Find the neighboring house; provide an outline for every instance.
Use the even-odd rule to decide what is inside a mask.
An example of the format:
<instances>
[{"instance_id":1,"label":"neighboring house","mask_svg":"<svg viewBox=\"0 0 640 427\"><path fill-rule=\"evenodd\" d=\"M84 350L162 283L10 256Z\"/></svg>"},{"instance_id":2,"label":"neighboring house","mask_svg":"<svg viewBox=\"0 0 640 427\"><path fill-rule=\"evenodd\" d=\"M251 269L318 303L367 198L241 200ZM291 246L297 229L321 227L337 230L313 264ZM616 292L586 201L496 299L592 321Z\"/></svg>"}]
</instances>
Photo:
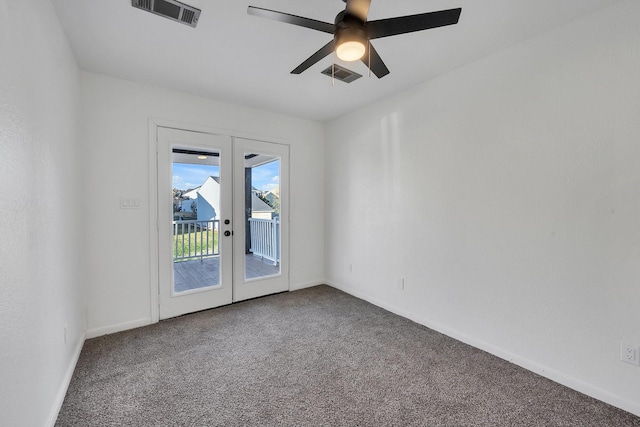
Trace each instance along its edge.
<instances>
[{"instance_id":1,"label":"neighboring house","mask_svg":"<svg viewBox=\"0 0 640 427\"><path fill-rule=\"evenodd\" d=\"M196 199L197 197L197 193L201 186L200 186L193 189L189 190L182 194L182 198L185 199Z\"/></svg>"},{"instance_id":2,"label":"neighboring house","mask_svg":"<svg viewBox=\"0 0 640 427\"><path fill-rule=\"evenodd\" d=\"M181 211L188 213L195 212L192 208L193 203L195 202L197 216L196 220L203 221L216 219L220 210L219 204L220 196L220 192L219 177L215 177L209 176L201 186L187 192L183 194L182 208ZM258 197L257 193L259 190L252 191L252 199L251 204L252 218L267 219L272 219L275 212L274 209Z\"/></svg>"},{"instance_id":3,"label":"neighboring house","mask_svg":"<svg viewBox=\"0 0 640 427\"><path fill-rule=\"evenodd\" d=\"M275 212L274 209L258 197L255 192L252 192L252 212L251 217L258 219L265 219L272 220Z\"/></svg>"},{"instance_id":4,"label":"neighboring house","mask_svg":"<svg viewBox=\"0 0 640 427\"><path fill-rule=\"evenodd\" d=\"M201 186L187 192L183 196L182 206L181 212L195 212L192 208L193 202L195 201L196 210L197 215L196 219L200 221L204 221L216 219L219 211L220 190L219 177L215 177L209 176Z\"/></svg>"}]
</instances>

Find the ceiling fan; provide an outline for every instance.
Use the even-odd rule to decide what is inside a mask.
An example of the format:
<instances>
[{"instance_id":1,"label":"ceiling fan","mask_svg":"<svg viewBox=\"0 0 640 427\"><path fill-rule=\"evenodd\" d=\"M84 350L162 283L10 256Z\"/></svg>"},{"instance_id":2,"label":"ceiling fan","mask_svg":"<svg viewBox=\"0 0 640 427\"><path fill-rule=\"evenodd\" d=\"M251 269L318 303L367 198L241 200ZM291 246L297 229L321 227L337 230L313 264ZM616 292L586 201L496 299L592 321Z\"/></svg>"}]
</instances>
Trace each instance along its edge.
<instances>
[{"instance_id":1,"label":"ceiling fan","mask_svg":"<svg viewBox=\"0 0 640 427\"><path fill-rule=\"evenodd\" d=\"M335 51L338 57L345 61L351 61L362 60L379 79L390 73L388 69L377 52L371 44L369 40L456 24L461 13L461 8L452 9L371 21L367 21L371 0L342 0L346 2L346 9L338 13L333 24L276 11L251 6L247 7L249 14L279 21L327 33L333 34L333 39L293 70L291 74L299 74L330 54Z\"/></svg>"}]
</instances>

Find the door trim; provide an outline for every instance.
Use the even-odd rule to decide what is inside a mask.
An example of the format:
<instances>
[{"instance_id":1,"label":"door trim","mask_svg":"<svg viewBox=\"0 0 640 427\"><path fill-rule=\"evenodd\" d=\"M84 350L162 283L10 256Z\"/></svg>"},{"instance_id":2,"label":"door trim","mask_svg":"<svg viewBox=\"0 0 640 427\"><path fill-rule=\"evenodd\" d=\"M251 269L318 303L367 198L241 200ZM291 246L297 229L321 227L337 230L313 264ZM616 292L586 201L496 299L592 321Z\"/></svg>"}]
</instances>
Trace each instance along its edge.
<instances>
[{"instance_id":1,"label":"door trim","mask_svg":"<svg viewBox=\"0 0 640 427\"><path fill-rule=\"evenodd\" d=\"M234 254L233 303L279 292L289 291L291 287L289 273L290 247L290 206L289 202L290 192L290 146L283 144L252 140L244 138L234 138L233 148L235 161L234 166L238 166L238 159L244 159L246 152L271 155L280 158L280 169L279 173L280 183L280 207L281 211L279 235L280 241L280 273L272 276L265 276L248 279L246 277L246 265L247 257L244 244L246 235L245 198L234 198L234 218L235 222L234 233L236 240L234 247ZM245 169L234 169L234 195L243 194L246 190L244 177Z\"/></svg>"},{"instance_id":2,"label":"door trim","mask_svg":"<svg viewBox=\"0 0 640 427\"><path fill-rule=\"evenodd\" d=\"M150 316L150 324L160 322L159 311L159 294L160 290L159 277L159 251L158 232L159 226L158 215L157 146L157 127L163 127L194 132L226 135L234 138L240 138L285 145L289 146L289 156L290 162L292 157L292 145L289 139L271 136L253 132L219 127L199 125L180 121L158 118L150 118L148 122L148 182L149 232L149 286L150 298L149 302ZM290 272L282 272L289 277Z\"/></svg>"},{"instance_id":3,"label":"door trim","mask_svg":"<svg viewBox=\"0 0 640 427\"><path fill-rule=\"evenodd\" d=\"M195 132L158 127L158 214L159 228L157 232L159 247L159 313L161 320L229 304L232 300L233 285L232 280L233 238L225 237L227 232L231 235L231 225L226 225L226 219L232 217L233 205L233 163L232 136ZM217 186L216 218L218 223L218 257L199 262L192 260L180 265L188 270L194 269L210 268L214 263L218 265L218 282L216 286L213 282L197 282L200 288L176 292L177 266L173 253L175 228L169 227L174 218L173 205L171 201L170 190L172 186L172 170L175 165L173 154L176 147L204 151L211 150L218 153L219 180Z\"/></svg>"}]
</instances>

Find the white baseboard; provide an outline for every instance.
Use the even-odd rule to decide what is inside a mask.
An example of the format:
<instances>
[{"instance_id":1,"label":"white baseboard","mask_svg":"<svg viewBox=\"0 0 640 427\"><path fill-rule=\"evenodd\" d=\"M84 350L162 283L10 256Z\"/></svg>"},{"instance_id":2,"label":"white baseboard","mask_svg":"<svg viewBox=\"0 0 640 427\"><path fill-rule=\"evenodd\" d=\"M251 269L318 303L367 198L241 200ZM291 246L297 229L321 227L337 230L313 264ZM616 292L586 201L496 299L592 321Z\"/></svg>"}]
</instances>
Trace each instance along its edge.
<instances>
[{"instance_id":1,"label":"white baseboard","mask_svg":"<svg viewBox=\"0 0 640 427\"><path fill-rule=\"evenodd\" d=\"M293 291L307 288L324 284L327 282L324 280L313 280L315 281L303 282L305 283L291 284L290 287L290 291Z\"/></svg>"},{"instance_id":2,"label":"white baseboard","mask_svg":"<svg viewBox=\"0 0 640 427\"><path fill-rule=\"evenodd\" d=\"M86 337L84 333L78 341L72 357L68 365L51 410L46 426L54 427L59 413L61 409L74 372L82 350Z\"/></svg>"},{"instance_id":3,"label":"white baseboard","mask_svg":"<svg viewBox=\"0 0 640 427\"><path fill-rule=\"evenodd\" d=\"M623 398L605 390L544 365L538 363L520 355L517 355L461 332L430 320L424 316L415 314L373 297L355 289L329 281L325 281L326 284L400 316L404 317L424 326L498 357L574 390L636 415L640 417L640 402L633 401Z\"/></svg>"},{"instance_id":4,"label":"white baseboard","mask_svg":"<svg viewBox=\"0 0 640 427\"><path fill-rule=\"evenodd\" d=\"M100 336L119 332L140 327L149 325L153 323L150 318L144 318L135 320L114 325L92 329L86 332L86 339L96 338Z\"/></svg>"},{"instance_id":5,"label":"white baseboard","mask_svg":"<svg viewBox=\"0 0 640 427\"><path fill-rule=\"evenodd\" d=\"M415 321L413 314L408 311L387 303L387 302L377 299L357 290L350 287L345 286L329 281L325 281L326 284L358 298L362 299L388 311L411 320ZM436 328L430 328L436 330ZM430 326L424 325L428 327Z\"/></svg>"}]
</instances>

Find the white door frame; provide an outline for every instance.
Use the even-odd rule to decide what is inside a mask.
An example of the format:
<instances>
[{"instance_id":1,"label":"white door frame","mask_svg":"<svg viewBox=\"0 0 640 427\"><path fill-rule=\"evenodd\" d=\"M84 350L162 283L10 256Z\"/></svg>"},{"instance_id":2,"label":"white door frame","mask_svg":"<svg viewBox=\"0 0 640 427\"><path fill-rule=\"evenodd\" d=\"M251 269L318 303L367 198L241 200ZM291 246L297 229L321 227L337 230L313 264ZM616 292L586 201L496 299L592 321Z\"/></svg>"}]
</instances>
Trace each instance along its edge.
<instances>
[{"instance_id":1,"label":"white door frame","mask_svg":"<svg viewBox=\"0 0 640 427\"><path fill-rule=\"evenodd\" d=\"M159 276L159 318L164 319L229 304L232 302L233 290L232 276L233 240L231 233L233 224L227 224L227 219L231 221L233 210L233 161L232 140L230 136L188 131L162 127L158 127L158 207L157 205L159 226L157 231L159 256L158 268ZM217 261L219 265L219 281L217 285L176 293L174 278L174 258L172 252L173 233L169 227L173 217L173 206L169 190L172 185L173 148L180 148L204 151L215 151L219 153L220 188L218 209L218 241L219 255Z\"/></svg>"},{"instance_id":2,"label":"white door frame","mask_svg":"<svg viewBox=\"0 0 640 427\"><path fill-rule=\"evenodd\" d=\"M253 279L245 279L245 264L246 260L245 247L245 199L238 197L234 198L234 236L235 240L234 253L233 302L237 302L266 295L290 290L289 268L289 146L275 143L271 143L243 138L234 138L234 166L238 165L238 159L243 159L246 153L262 154L271 155L280 159L279 181L280 185L280 211L285 214L280 216L280 240L286 244L280 244L280 272L276 275ZM244 194L245 189L244 168L234 168L234 195Z\"/></svg>"},{"instance_id":3,"label":"white door frame","mask_svg":"<svg viewBox=\"0 0 640 427\"><path fill-rule=\"evenodd\" d=\"M268 136L249 132L215 127L195 125L171 120L150 118L148 124L149 143L148 148L148 167L149 173L148 177L149 211L149 279L150 301L150 323L158 323L160 319L159 314L159 253L158 230L159 226L157 209L158 203L158 196L157 127L165 127L188 131L215 134L227 135L233 138L240 138L289 146L289 156L291 156L290 141L281 138ZM282 274L286 276L290 286L289 275L289 259L287 254L287 270L281 269ZM290 222L290 213L280 220ZM290 247L290 238L287 234L286 246ZM283 236L283 244L285 236Z\"/></svg>"}]
</instances>

